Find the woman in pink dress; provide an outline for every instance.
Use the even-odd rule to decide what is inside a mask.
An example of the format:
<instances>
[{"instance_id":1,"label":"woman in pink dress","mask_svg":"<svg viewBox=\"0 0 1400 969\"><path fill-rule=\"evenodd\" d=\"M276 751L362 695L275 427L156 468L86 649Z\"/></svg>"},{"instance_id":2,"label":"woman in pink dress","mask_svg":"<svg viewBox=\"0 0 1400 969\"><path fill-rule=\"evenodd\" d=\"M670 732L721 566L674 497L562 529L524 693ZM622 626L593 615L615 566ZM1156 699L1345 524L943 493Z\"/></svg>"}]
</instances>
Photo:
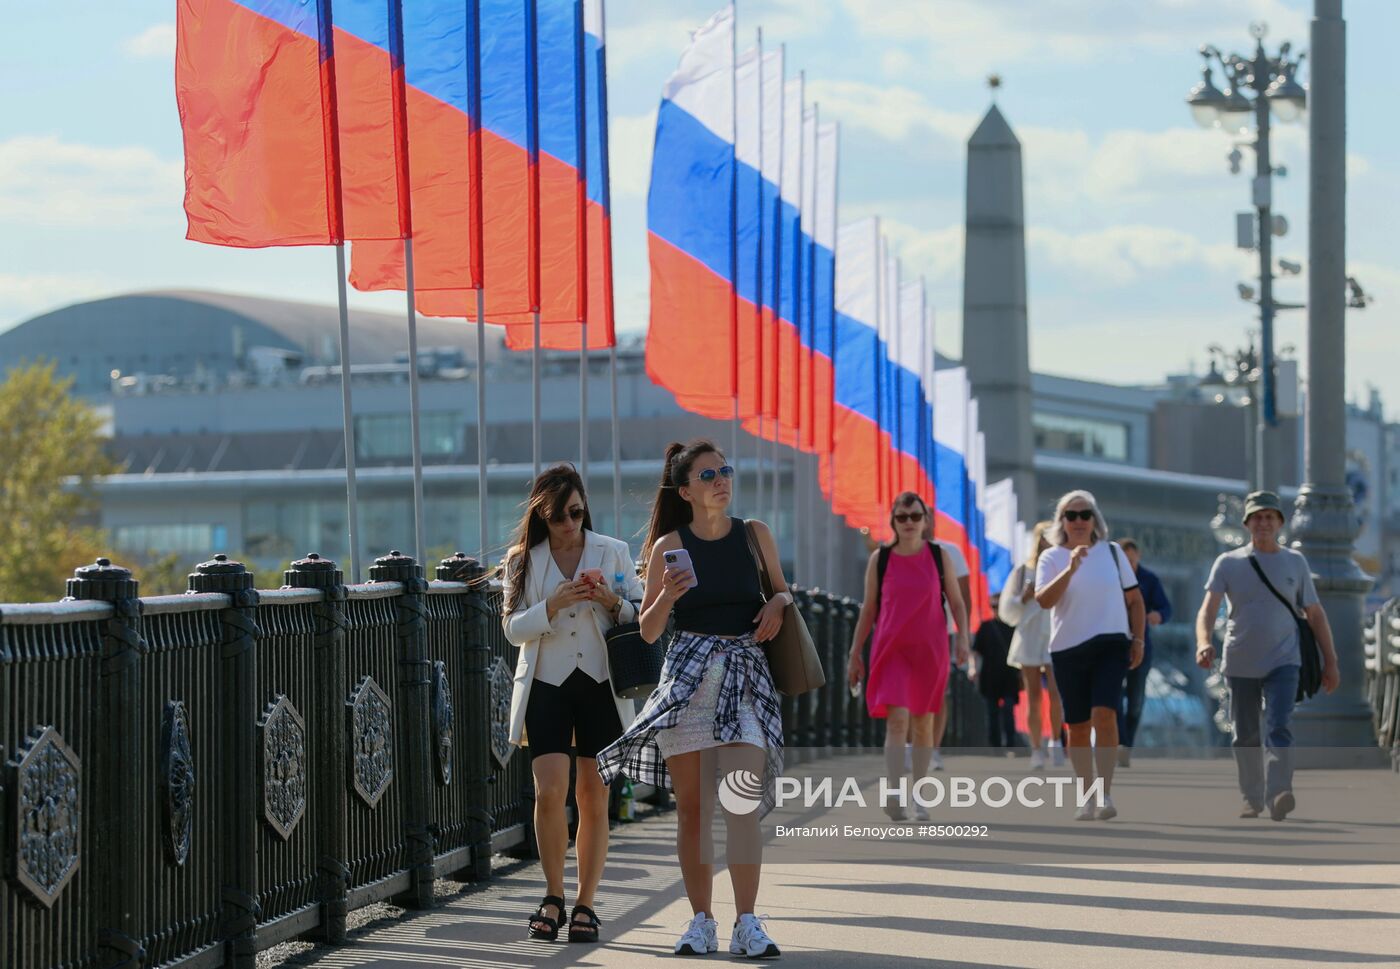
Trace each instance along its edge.
<instances>
[{"instance_id":1,"label":"woman in pink dress","mask_svg":"<svg viewBox=\"0 0 1400 969\"><path fill-rule=\"evenodd\" d=\"M959 666L968 660L968 617L957 581L944 582L942 577L954 575L952 560L938 543L924 539L929 510L917 493L905 492L896 499L890 517L896 541L872 552L866 570L865 593L848 660L848 680L853 689L867 676L861 649L872 630L866 700L871 717L886 719L885 747L886 776L892 789L903 775L905 743L912 740L913 781L926 777L933 749L934 716L942 706L950 670L948 616L957 624L956 657ZM894 821L907 818L906 807L891 798L885 811ZM914 814L920 821L929 817L921 804L914 803Z\"/></svg>"}]
</instances>

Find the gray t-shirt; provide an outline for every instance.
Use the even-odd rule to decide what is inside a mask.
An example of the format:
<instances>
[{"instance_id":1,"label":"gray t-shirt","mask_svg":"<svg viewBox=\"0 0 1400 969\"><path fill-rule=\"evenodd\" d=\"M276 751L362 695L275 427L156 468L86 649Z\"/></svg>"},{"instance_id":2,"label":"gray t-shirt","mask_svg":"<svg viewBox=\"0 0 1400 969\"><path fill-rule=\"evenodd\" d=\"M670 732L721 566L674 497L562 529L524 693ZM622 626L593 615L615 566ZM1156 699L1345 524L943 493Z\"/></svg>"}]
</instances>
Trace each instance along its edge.
<instances>
[{"instance_id":1,"label":"gray t-shirt","mask_svg":"<svg viewBox=\"0 0 1400 969\"><path fill-rule=\"evenodd\" d=\"M1221 667L1222 675L1262 678L1278 667L1300 663L1296 621L1261 580L1250 564L1250 555L1255 556L1276 590L1300 610L1319 602L1307 561L1301 553L1284 547L1273 553L1255 552L1251 544L1218 556L1206 585L1207 591L1222 593L1228 598L1229 610Z\"/></svg>"}]
</instances>

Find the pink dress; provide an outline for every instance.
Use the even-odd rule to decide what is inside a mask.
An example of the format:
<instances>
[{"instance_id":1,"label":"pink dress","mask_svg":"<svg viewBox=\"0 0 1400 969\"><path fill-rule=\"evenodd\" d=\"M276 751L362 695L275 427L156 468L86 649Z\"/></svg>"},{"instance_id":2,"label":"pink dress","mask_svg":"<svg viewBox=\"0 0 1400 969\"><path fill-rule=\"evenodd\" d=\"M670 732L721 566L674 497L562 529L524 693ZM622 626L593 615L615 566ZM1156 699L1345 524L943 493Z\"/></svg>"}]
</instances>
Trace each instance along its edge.
<instances>
[{"instance_id":1,"label":"pink dress","mask_svg":"<svg viewBox=\"0 0 1400 969\"><path fill-rule=\"evenodd\" d=\"M950 670L949 638L938 575L931 551L926 545L923 551L909 557L891 551L883 581L879 613L873 634L866 700L871 717L886 718L888 707L903 707L916 716L941 710Z\"/></svg>"}]
</instances>

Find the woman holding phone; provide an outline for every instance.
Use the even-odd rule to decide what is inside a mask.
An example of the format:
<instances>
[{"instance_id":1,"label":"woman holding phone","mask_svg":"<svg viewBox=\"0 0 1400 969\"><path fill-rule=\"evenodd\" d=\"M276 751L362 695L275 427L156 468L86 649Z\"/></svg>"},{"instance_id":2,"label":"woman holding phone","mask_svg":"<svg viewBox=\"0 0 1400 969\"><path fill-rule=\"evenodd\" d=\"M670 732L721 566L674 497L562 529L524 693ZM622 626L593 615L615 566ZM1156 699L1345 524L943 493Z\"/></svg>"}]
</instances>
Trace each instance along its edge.
<instances>
[{"instance_id":1,"label":"woman holding phone","mask_svg":"<svg viewBox=\"0 0 1400 969\"><path fill-rule=\"evenodd\" d=\"M760 819L772 805L773 780L781 770L782 730L780 702L761 645L781 629L784 610L790 601L773 535L765 524L729 516L733 471L714 444L699 440L669 446L644 548L645 577L640 634L650 643L661 637L673 612L676 631L667 653L659 684L634 722L613 745L600 752L597 765L605 784L620 772L636 781L674 789L677 805L677 853L693 916L673 950L680 955L705 955L718 949L717 925L711 904L713 873L710 838L716 764L726 780L741 771L764 784L758 809L737 815L726 808L727 863L738 909L728 952L753 958L775 958L781 953L754 912L761 873ZM764 602L759 564L770 575L774 596Z\"/></svg>"},{"instance_id":2,"label":"woman holding phone","mask_svg":"<svg viewBox=\"0 0 1400 969\"><path fill-rule=\"evenodd\" d=\"M592 907L608 849L608 788L600 779L594 762L600 749L615 740L633 717L632 701L617 698L611 684L605 633L614 623L635 621L642 589L625 542L593 532L584 485L577 471L567 463L544 470L534 481L516 536L503 565L503 624L507 640L520 648L511 705L509 741L529 748L536 796L534 822L546 887L545 897L529 920L529 939L555 941L564 917L564 874L568 837L565 804L569 787L571 750L578 758L576 776L578 888L568 926L569 942L597 942L601 925ZM621 575L621 591L611 587Z\"/></svg>"}]
</instances>

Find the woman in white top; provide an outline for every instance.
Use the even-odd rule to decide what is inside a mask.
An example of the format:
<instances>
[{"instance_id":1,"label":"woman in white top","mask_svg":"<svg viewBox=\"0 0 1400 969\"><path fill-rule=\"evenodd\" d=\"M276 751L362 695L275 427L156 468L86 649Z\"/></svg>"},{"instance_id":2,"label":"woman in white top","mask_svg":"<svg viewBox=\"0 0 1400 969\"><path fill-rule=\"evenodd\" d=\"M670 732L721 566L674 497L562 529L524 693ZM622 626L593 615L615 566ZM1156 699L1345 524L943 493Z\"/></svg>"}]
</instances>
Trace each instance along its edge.
<instances>
[{"instance_id":1,"label":"woman in white top","mask_svg":"<svg viewBox=\"0 0 1400 969\"><path fill-rule=\"evenodd\" d=\"M1108 528L1092 494L1078 489L1063 496L1058 502L1053 523L1046 536L1050 546L1040 556L1037 567L1035 600L1051 614L1050 652L1068 727L1070 759L1084 791L1089 789L1097 776L1102 780L1102 801L1096 806L1092 798L1077 809L1076 820L1106 820L1118 814L1109 796L1117 751L1117 717L1126 672L1142 662L1144 647L1145 608L1135 575L1120 548L1108 539Z\"/></svg>"},{"instance_id":2,"label":"woman in white top","mask_svg":"<svg viewBox=\"0 0 1400 969\"><path fill-rule=\"evenodd\" d=\"M572 465L559 465L542 472L534 483L519 530L503 565L503 624L507 640L520 648L512 695L509 738L512 744L529 746L536 798L534 820L539 852L546 879L546 896L530 920L529 939L555 941L564 915L563 884L568 837L565 804L569 786L571 750L578 755L575 786L578 821L576 840L579 884L567 934L570 941L596 942L600 924L592 907L608 850L608 787L601 782L596 766L597 752L618 738L633 718L632 701L615 697L610 677L605 633L614 623L636 621L642 589L626 543L593 532L583 482Z\"/></svg>"},{"instance_id":3,"label":"woman in white top","mask_svg":"<svg viewBox=\"0 0 1400 969\"><path fill-rule=\"evenodd\" d=\"M1018 565L1009 578L999 601L998 613L1001 620L1015 629L1008 657L1008 665L1019 668L1027 699L1027 725L1032 750L1030 764L1032 770L1044 770L1048 764L1043 746L1042 675L1045 680L1045 694L1049 697L1052 736L1049 743L1055 767L1064 764L1064 753L1060 745L1064 721L1063 710L1050 656L1050 615L1035 601L1035 575L1039 556L1051 546L1045 537L1053 522L1043 521L1035 526L1033 533L1033 550L1028 560Z\"/></svg>"}]
</instances>

